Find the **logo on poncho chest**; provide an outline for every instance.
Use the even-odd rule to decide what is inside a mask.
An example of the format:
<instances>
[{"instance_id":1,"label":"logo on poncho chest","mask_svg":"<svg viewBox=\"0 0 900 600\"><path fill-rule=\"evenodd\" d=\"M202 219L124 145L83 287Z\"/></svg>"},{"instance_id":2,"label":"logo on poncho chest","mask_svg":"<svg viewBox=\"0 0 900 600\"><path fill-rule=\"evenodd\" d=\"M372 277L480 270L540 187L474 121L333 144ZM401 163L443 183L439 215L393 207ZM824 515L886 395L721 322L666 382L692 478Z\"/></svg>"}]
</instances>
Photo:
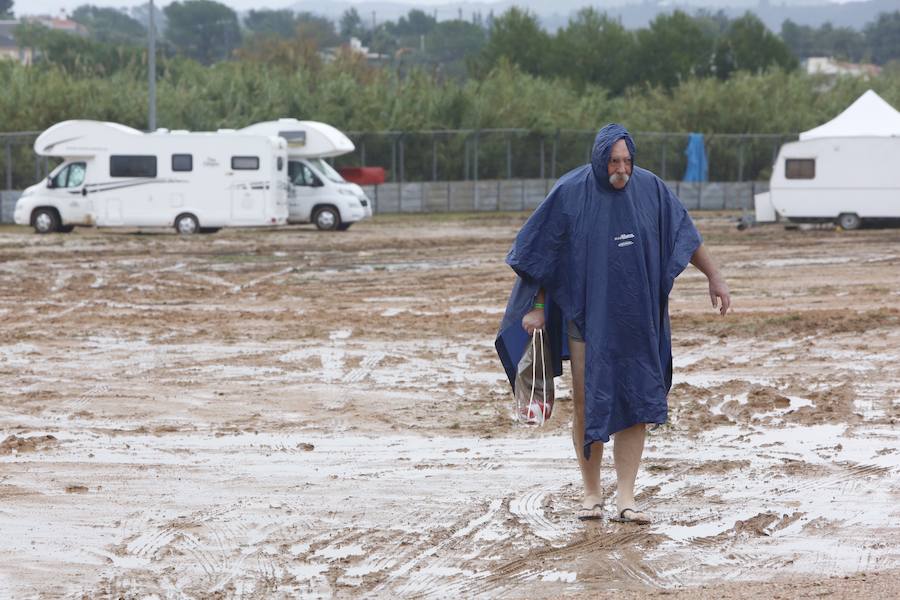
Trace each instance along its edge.
<instances>
[{"instance_id":1,"label":"logo on poncho chest","mask_svg":"<svg viewBox=\"0 0 900 600\"><path fill-rule=\"evenodd\" d=\"M613 237L614 241L618 242L618 247L622 247L629 246L634 244L633 238L635 238L635 234L631 233L624 233Z\"/></svg>"}]
</instances>

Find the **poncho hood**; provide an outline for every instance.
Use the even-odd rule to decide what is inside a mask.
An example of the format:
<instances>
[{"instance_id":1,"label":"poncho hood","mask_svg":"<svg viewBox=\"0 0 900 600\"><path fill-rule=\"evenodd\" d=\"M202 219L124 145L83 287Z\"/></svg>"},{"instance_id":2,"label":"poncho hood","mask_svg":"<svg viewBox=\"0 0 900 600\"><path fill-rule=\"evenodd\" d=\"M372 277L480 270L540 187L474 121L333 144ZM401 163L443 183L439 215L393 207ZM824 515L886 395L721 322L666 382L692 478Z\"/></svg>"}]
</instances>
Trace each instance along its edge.
<instances>
[{"instance_id":1,"label":"poncho hood","mask_svg":"<svg viewBox=\"0 0 900 600\"><path fill-rule=\"evenodd\" d=\"M635 145L632 138L624 126L616 123L610 123L600 129L595 139L591 154L591 169L599 187L605 191L620 192L609 183L608 166L613 145L620 140L624 139L631 155L633 163L635 159ZM629 186L627 184L623 190Z\"/></svg>"}]
</instances>

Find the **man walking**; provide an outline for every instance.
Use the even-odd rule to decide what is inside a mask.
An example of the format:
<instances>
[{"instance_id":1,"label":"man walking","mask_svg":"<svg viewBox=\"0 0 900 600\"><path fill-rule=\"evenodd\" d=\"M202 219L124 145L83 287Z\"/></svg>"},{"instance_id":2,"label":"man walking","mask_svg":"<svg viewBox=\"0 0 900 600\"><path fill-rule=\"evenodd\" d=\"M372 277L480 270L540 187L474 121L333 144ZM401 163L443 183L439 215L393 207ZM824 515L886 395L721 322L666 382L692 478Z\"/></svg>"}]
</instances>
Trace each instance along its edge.
<instances>
[{"instance_id":1,"label":"man walking","mask_svg":"<svg viewBox=\"0 0 900 600\"><path fill-rule=\"evenodd\" d=\"M623 126L611 123L600 130L594 143L590 163L564 175L519 232L506 260L518 275L496 345L511 382L530 333L546 327L553 351L555 375L561 375L561 359L568 345L573 381L574 411L572 435L584 485L584 498L578 515L580 519L602 518L600 467L604 444L614 437L613 453L617 479L616 513L613 520L647 524L651 517L638 509L634 497L634 485L643 451L646 425L667 422L667 396L672 380L671 340L667 301L675 279L690 262L707 276L711 301L724 317L730 306L730 292L703 245L701 237L681 202L655 174L634 165L635 145Z\"/></svg>"}]
</instances>

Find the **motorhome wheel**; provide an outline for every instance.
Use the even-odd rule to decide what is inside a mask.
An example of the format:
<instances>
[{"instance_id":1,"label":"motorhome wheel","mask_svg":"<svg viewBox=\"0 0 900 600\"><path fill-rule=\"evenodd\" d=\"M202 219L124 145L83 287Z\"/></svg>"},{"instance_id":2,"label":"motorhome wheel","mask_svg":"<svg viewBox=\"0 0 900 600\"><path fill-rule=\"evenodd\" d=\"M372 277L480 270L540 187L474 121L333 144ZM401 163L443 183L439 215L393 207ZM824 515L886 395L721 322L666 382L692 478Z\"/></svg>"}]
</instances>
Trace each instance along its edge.
<instances>
[{"instance_id":1,"label":"motorhome wheel","mask_svg":"<svg viewBox=\"0 0 900 600\"><path fill-rule=\"evenodd\" d=\"M315 214L313 220L316 226L320 230L334 230L340 227L340 217L336 209L329 206L318 208Z\"/></svg>"},{"instance_id":2,"label":"motorhome wheel","mask_svg":"<svg viewBox=\"0 0 900 600\"><path fill-rule=\"evenodd\" d=\"M861 219L856 213L843 213L838 218L838 223L841 228L845 230L854 230L859 228L861 224Z\"/></svg>"},{"instance_id":3,"label":"motorhome wheel","mask_svg":"<svg viewBox=\"0 0 900 600\"><path fill-rule=\"evenodd\" d=\"M342 223L336 228L340 231L345 231L349 229L352 224L353 223Z\"/></svg>"},{"instance_id":4,"label":"motorhome wheel","mask_svg":"<svg viewBox=\"0 0 900 600\"><path fill-rule=\"evenodd\" d=\"M175 228L177 233L187 235L197 233L200 228L198 220L194 215L185 213L178 216L175 221Z\"/></svg>"},{"instance_id":5,"label":"motorhome wheel","mask_svg":"<svg viewBox=\"0 0 900 600\"><path fill-rule=\"evenodd\" d=\"M35 211L32 222L36 232L40 234L44 234L54 232L58 230L60 225L59 218L55 210L51 209L42 208Z\"/></svg>"},{"instance_id":6,"label":"motorhome wheel","mask_svg":"<svg viewBox=\"0 0 900 600\"><path fill-rule=\"evenodd\" d=\"M61 225L57 228L60 233L70 233L74 230L75 226L73 225Z\"/></svg>"}]
</instances>

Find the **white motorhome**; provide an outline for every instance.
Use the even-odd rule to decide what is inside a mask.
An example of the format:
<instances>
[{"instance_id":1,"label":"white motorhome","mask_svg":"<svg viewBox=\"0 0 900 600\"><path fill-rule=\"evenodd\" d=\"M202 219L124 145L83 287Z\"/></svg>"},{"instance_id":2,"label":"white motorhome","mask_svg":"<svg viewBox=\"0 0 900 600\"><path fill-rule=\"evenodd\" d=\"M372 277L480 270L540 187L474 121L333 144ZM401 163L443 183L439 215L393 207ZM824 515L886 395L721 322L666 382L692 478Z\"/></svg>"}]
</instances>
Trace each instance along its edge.
<instances>
[{"instance_id":1,"label":"white motorhome","mask_svg":"<svg viewBox=\"0 0 900 600\"><path fill-rule=\"evenodd\" d=\"M289 223L314 223L319 230L346 230L354 223L372 215L371 202L359 185L345 181L325 159L352 152L355 148L351 140L336 128L320 122L284 118L279 120L258 123L244 128L240 132L280 137L286 140L289 161L288 174L291 186L289 202Z\"/></svg>"},{"instance_id":2,"label":"white motorhome","mask_svg":"<svg viewBox=\"0 0 900 600\"><path fill-rule=\"evenodd\" d=\"M46 130L35 140L34 149L38 155L62 158L63 162L43 181L26 189L16 204L15 223L33 226L38 233L67 232L77 225L148 227L173 227L180 233L211 233L222 227L279 225L287 222L286 143L281 138L225 132L193 132L160 130L147 134L119 124L84 120L60 122Z\"/></svg>"},{"instance_id":3,"label":"white motorhome","mask_svg":"<svg viewBox=\"0 0 900 600\"><path fill-rule=\"evenodd\" d=\"M782 218L801 223L833 222L845 229L857 229L864 220L900 219L900 114L870 89L833 120L817 128L801 133L799 141L783 144L776 160L770 182L770 191L755 195L756 222L770 222Z\"/></svg>"}]
</instances>

